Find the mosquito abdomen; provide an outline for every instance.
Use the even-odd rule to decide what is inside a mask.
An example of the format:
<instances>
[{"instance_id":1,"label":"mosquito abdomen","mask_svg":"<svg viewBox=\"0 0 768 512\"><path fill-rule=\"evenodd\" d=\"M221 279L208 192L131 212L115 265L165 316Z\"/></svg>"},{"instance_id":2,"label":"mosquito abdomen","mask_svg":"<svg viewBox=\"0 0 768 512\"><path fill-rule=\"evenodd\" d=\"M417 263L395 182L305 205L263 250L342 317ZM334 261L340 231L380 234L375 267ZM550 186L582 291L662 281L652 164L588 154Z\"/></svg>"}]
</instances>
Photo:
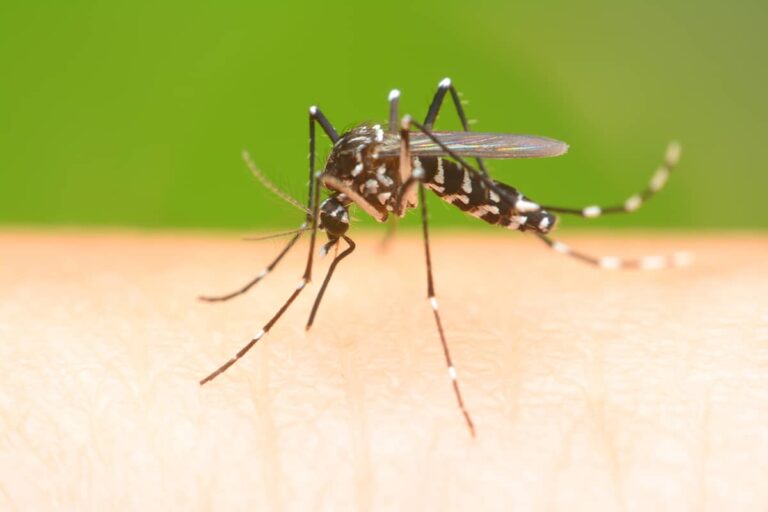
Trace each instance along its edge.
<instances>
[{"instance_id":1,"label":"mosquito abdomen","mask_svg":"<svg viewBox=\"0 0 768 512\"><path fill-rule=\"evenodd\" d=\"M469 172L455 162L441 157L415 157L413 165L424 169L425 176L424 185L435 193L445 201L472 215L488 223L522 231L534 231L547 234L556 224L556 216L540 208L538 204L529 199L512 187L475 173Z\"/></svg>"}]
</instances>

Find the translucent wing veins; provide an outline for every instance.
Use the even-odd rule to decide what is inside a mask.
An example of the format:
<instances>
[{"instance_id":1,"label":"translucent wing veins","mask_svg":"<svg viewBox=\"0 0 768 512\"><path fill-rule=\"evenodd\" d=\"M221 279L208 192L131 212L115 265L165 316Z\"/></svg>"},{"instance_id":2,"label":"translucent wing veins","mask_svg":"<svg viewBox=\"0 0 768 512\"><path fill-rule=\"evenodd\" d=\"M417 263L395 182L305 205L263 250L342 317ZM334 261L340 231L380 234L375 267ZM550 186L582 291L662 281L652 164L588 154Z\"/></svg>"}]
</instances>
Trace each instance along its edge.
<instances>
[{"instance_id":1,"label":"translucent wing veins","mask_svg":"<svg viewBox=\"0 0 768 512\"><path fill-rule=\"evenodd\" d=\"M527 158L535 158L559 156L568 151L568 145L560 141L544 137L528 135L469 132L433 132L443 143L458 155L463 156L496 159ZM427 136L420 133L411 133L410 138L411 153L415 156L445 156L445 151ZM399 156L400 146L399 134L388 134L379 146L378 153L382 156Z\"/></svg>"}]
</instances>

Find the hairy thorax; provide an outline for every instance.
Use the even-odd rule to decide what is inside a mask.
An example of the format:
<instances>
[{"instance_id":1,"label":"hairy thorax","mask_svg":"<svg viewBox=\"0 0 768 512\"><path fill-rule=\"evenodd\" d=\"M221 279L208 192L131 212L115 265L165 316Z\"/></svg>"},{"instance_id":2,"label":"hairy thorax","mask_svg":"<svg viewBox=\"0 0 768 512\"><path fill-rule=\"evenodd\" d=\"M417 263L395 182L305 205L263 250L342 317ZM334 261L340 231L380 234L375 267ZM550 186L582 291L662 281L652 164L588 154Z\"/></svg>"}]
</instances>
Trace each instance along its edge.
<instances>
[{"instance_id":1,"label":"hairy thorax","mask_svg":"<svg viewBox=\"0 0 768 512\"><path fill-rule=\"evenodd\" d=\"M324 174L334 178L344 185L345 189L335 191L347 195L351 192L359 197L358 201L353 197L344 198L349 202L357 202L362 199L374 210L378 213L377 220L385 221L389 213L395 211L397 206L397 193L403 182L400 172L399 157L380 157L377 148L384 138L384 131L381 126L364 124L356 127L343 135L334 146L333 150L326 164ZM333 185L327 185L330 189L335 190Z\"/></svg>"}]
</instances>

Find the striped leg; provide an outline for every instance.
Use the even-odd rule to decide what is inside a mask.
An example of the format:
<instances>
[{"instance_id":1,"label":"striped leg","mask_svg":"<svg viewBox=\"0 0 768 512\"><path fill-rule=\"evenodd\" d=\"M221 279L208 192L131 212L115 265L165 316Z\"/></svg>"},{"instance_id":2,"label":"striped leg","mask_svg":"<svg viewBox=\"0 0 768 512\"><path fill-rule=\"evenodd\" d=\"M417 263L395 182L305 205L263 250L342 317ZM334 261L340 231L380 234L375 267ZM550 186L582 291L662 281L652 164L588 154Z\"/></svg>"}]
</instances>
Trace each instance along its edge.
<instances>
[{"instance_id":1,"label":"striped leg","mask_svg":"<svg viewBox=\"0 0 768 512\"><path fill-rule=\"evenodd\" d=\"M543 234L537 233L535 235L555 251L572 257L589 264L605 269L631 269L656 270L673 267L679 267L688 265L691 260L691 255L686 252L679 252L671 255L647 256L632 259L622 258L614 256L594 256L573 249L568 245L564 243L553 239Z\"/></svg>"},{"instance_id":2,"label":"striped leg","mask_svg":"<svg viewBox=\"0 0 768 512\"><path fill-rule=\"evenodd\" d=\"M623 213L628 213L633 212L658 192L664 186L668 179L669 175L678 163L681 151L680 145L676 142L671 142L667 148L663 164L659 167L644 190L628 198L623 204L604 207L596 205L592 205L581 208L565 208L546 205L540 207L544 209L553 212L578 215L587 218L596 218L604 214Z\"/></svg>"},{"instance_id":3,"label":"striped leg","mask_svg":"<svg viewBox=\"0 0 768 512\"><path fill-rule=\"evenodd\" d=\"M221 302L229 300L245 293L252 288L271 272L296 243L304 231L308 230L311 222L313 189L314 183L313 170L311 170L309 180L308 208L280 189L256 167L247 151L243 151L243 158L247 166L252 173L262 184L266 188L277 196L305 213L307 217L306 221L302 224L288 243L273 261L261 272L243 287L233 292L217 296L198 296L199 300L207 302ZM338 141L339 136L321 111L313 106L310 110L310 127L311 147L314 148L314 122L320 123L327 136L334 142Z\"/></svg>"},{"instance_id":4,"label":"striped leg","mask_svg":"<svg viewBox=\"0 0 768 512\"><path fill-rule=\"evenodd\" d=\"M399 104L400 92L397 88L390 91L388 98L389 106L389 118L388 131L391 133L397 133L399 129L398 125L399 113ZM397 231L397 216L392 216L389 220L389 224L385 235L381 242L381 250L387 250Z\"/></svg>"},{"instance_id":5,"label":"striped leg","mask_svg":"<svg viewBox=\"0 0 768 512\"><path fill-rule=\"evenodd\" d=\"M305 269L301 280L293 292L281 307L253 338L226 362L199 382L201 386L224 372L242 357L267 333L294 301L305 287L311 280L313 257L318 227L319 209L319 194L321 186L319 173L315 173L315 158L316 154L315 147L316 140L315 123L320 123L325 132L334 142L338 140L338 136L326 118L314 105L309 112L309 175L310 179L309 190L309 211L306 222L311 224L310 245Z\"/></svg>"},{"instance_id":6,"label":"striped leg","mask_svg":"<svg viewBox=\"0 0 768 512\"><path fill-rule=\"evenodd\" d=\"M428 288L428 296L434 315L446 364L458 405L464 417L472 437L475 437L475 428L472 420L465 406L461 392L458 384L457 373L450 354L440 317L434 284L429 243L428 224L428 215L424 187L419 182L419 198L421 203L423 236L426 261Z\"/></svg>"},{"instance_id":7,"label":"striped leg","mask_svg":"<svg viewBox=\"0 0 768 512\"><path fill-rule=\"evenodd\" d=\"M352 253L355 249L356 245L353 240L346 236L342 237L348 243L348 248L336 256L331 264L313 305L310 316L306 325L305 329L309 330L312 325L321 301L326 289L338 263L343 259ZM338 240L333 240L325 245L324 249L326 252L331 249L329 246L337 245Z\"/></svg>"},{"instance_id":8,"label":"striped leg","mask_svg":"<svg viewBox=\"0 0 768 512\"><path fill-rule=\"evenodd\" d=\"M439 84L430 106L424 122L424 126L431 131L436 120L445 97L446 93L450 91L451 97L464 131L470 131L469 123L464 112L461 100L457 91L453 85L450 78L444 78ZM488 174L482 159L478 157L476 160L481 173L487 176Z\"/></svg>"},{"instance_id":9,"label":"striped leg","mask_svg":"<svg viewBox=\"0 0 768 512\"><path fill-rule=\"evenodd\" d=\"M418 186L418 193L421 204L421 214L427 274L428 296L433 312L446 364L458 405L464 417L471 435L475 438L475 428L472 420L466 408L458 383L457 373L451 357L442 324L435 291L429 242L428 215L425 193L421 181L424 177L424 170L416 166L411 173L408 168L410 176L403 184L398 195L398 212L404 207L403 199L410 194L409 190L414 186ZM409 132L412 119L407 115L402 121L401 138L401 168L404 164L410 169L411 156L409 142ZM425 129L417 123L412 123L416 125L426 133Z\"/></svg>"},{"instance_id":10,"label":"striped leg","mask_svg":"<svg viewBox=\"0 0 768 512\"><path fill-rule=\"evenodd\" d=\"M199 300L210 302L219 302L226 301L243 294L250 290L254 286L270 273L295 244L303 233L308 229L305 222L284 248L272 262L261 272L253 279L243 287L231 293L219 296L200 296Z\"/></svg>"}]
</instances>

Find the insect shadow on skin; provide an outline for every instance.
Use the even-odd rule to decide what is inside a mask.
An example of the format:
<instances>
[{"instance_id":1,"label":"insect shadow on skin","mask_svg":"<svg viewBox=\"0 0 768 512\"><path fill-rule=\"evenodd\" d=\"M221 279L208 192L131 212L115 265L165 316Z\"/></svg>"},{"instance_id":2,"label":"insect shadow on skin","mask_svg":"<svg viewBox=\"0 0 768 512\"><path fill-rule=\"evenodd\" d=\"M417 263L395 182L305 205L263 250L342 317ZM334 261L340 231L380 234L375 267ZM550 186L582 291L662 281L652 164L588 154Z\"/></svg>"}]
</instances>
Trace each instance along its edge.
<instances>
[{"instance_id":1,"label":"insect shadow on skin","mask_svg":"<svg viewBox=\"0 0 768 512\"><path fill-rule=\"evenodd\" d=\"M607 214L633 212L662 188L679 159L681 146L674 142L669 145L663 162L644 189L618 204L607 206L593 205L577 208L543 205L525 196L516 189L489 176L482 159L540 158L563 155L569 148L565 143L548 138L528 135L471 132L457 91L449 78L440 81L423 124L407 116L399 117L399 90L389 92L389 123L386 129L378 124L362 123L339 135L324 114L315 105L309 108L309 186L306 206L281 191L254 164L246 152L243 157L255 177L268 189L303 212L306 218L298 229L282 234L291 236L286 246L266 268L243 287L226 295L200 297L204 301L219 302L231 299L248 291L272 271L305 232L310 232L310 245L303 276L290 296L255 336L224 364L200 381L201 386L219 376L249 351L274 325L311 280L314 252L318 231L325 231L328 240L320 247L323 255L345 243L346 248L334 256L313 305L306 327L311 327L326 289L338 264L355 250L356 244L347 234L350 222L349 207L355 205L380 222L403 216L407 210L420 206L427 275L427 291L449 376L458 405L471 435L475 436L474 423L465 405L441 320L432 271L425 190L430 190L446 202L487 223L534 235L555 251L605 269L631 268L655 269L686 264L686 254L625 259L613 256L594 256L578 251L548 236L557 224L556 214L569 214L591 219ZM443 102L449 94L464 131L434 131L433 127ZM316 171L316 128L318 124L334 145L322 171ZM330 194L320 201L320 191L324 187ZM475 166L464 158L475 158Z\"/></svg>"}]
</instances>

